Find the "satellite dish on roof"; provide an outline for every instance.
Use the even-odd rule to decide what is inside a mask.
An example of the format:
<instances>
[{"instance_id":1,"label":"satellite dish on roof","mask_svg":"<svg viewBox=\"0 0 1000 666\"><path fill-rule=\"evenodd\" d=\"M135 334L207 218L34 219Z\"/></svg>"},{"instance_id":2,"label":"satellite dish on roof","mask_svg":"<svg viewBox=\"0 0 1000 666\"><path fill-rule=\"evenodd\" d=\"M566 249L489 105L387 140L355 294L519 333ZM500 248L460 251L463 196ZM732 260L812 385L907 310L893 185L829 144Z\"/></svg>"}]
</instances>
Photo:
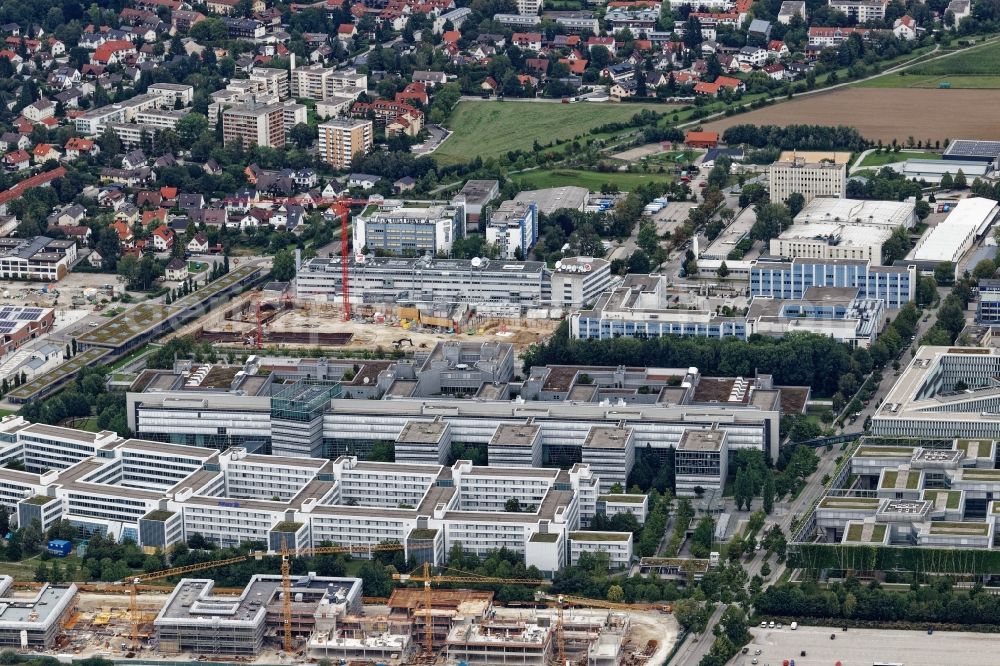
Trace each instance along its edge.
<instances>
[{"instance_id":1,"label":"satellite dish on roof","mask_svg":"<svg viewBox=\"0 0 1000 666\"><path fill-rule=\"evenodd\" d=\"M471 264L472 266L477 268L481 266L482 264L482 259L478 257L475 257L471 259Z\"/></svg>"},{"instance_id":2,"label":"satellite dish on roof","mask_svg":"<svg viewBox=\"0 0 1000 666\"><path fill-rule=\"evenodd\" d=\"M561 268L562 266L562 262L561 260L557 260L555 263L555 267L557 270Z\"/></svg>"}]
</instances>

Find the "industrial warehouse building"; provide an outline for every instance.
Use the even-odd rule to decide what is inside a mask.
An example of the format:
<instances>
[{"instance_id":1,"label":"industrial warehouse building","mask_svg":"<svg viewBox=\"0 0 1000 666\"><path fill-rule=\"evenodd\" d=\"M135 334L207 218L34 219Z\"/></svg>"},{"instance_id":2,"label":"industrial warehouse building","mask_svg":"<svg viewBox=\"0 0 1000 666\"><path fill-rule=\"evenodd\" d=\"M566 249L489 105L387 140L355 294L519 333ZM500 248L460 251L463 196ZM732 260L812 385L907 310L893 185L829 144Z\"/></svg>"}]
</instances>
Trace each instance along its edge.
<instances>
[{"instance_id":1,"label":"industrial warehouse building","mask_svg":"<svg viewBox=\"0 0 1000 666\"><path fill-rule=\"evenodd\" d=\"M794 218L794 224L770 241L770 254L777 257L796 258L867 260L877 265L883 263L882 247L896 228L911 229L916 223L915 203L908 202L855 200L823 197L814 199Z\"/></svg>"},{"instance_id":2,"label":"industrial warehouse building","mask_svg":"<svg viewBox=\"0 0 1000 666\"><path fill-rule=\"evenodd\" d=\"M1000 141L957 139L951 142L942 155L944 161L968 161L992 164L995 169L1000 159Z\"/></svg>"},{"instance_id":3,"label":"industrial warehouse building","mask_svg":"<svg viewBox=\"0 0 1000 666\"><path fill-rule=\"evenodd\" d=\"M932 270L941 262L949 262L956 265L959 260L988 229L1000 214L1000 205L995 200L978 197L972 197L958 201L945 220L928 231L920 240L907 257L906 262L918 264L922 270Z\"/></svg>"}]
</instances>

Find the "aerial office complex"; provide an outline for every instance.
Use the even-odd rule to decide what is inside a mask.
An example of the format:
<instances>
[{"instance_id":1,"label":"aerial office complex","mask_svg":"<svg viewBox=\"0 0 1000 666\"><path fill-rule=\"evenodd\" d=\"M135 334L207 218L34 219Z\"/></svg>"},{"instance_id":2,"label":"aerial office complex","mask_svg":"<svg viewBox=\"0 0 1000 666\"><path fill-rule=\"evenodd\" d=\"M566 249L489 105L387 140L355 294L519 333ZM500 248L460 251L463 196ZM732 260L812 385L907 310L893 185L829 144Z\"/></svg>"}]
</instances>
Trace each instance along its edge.
<instances>
[{"instance_id":1,"label":"aerial office complex","mask_svg":"<svg viewBox=\"0 0 1000 666\"><path fill-rule=\"evenodd\" d=\"M8 575L0 575L0 646L8 646L41 650L53 648L62 625L72 614L78 587L73 583L58 585L44 584L34 597L13 596L14 579Z\"/></svg>"},{"instance_id":2,"label":"aerial office complex","mask_svg":"<svg viewBox=\"0 0 1000 666\"><path fill-rule=\"evenodd\" d=\"M754 296L745 315L722 315L713 310L672 308L666 289L666 275L628 275L623 282L601 296L593 307L572 312L569 319L571 336L578 339L611 339L617 337L655 337L671 335L720 338L731 337L745 339L756 334L780 337L794 331L808 331L830 336L854 346L869 347L881 329L885 302L881 299L860 297L860 289L853 287L808 287L800 298L778 300L769 296Z\"/></svg>"},{"instance_id":3,"label":"aerial office complex","mask_svg":"<svg viewBox=\"0 0 1000 666\"><path fill-rule=\"evenodd\" d=\"M406 461L440 461L454 441L490 450L499 425L538 427L543 462L568 467L576 463L599 464L603 452L586 444L593 428L616 426L625 418L632 432L615 458L620 464L648 445L658 453L677 444L686 429L722 428L729 432L730 449L753 448L776 457L782 394L790 398L793 412L805 405L808 390L794 387L775 388L769 378L719 380L701 377L696 368L665 369L547 366L534 368L524 381L513 382L513 357L510 345L440 343L418 367L410 361L327 360L254 357L243 366L179 366L176 371L146 371L126 396L130 430L145 439L223 449L236 445L253 451L336 457L342 455L367 456L377 442L403 442ZM496 440L494 452L508 457L511 442ZM751 383L735 397L730 388L738 381ZM525 464L535 461L533 438L526 452ZM425 432L430 421L442 424Z\"/></svg>"},{"instance_id":4,"label":"aerial office complex","mask_svg":"<svg viewBox=\"0 0 1000 666\"><path fill-rule=\"evenodd\" d=\"M750 269L749 288L751 296L763 296L780 299L793 299L802 298L810 287L856 288L860 298L883 300L888 309L898 309L915 299L917 279L917 269L915 265L892 266L877 266L866 260L828 259L807 259L797 258L790 261L758 260L752 263Z\"/></svg>"},{"instance_id":5,"label":"aerial office complex","mask_svg":"<svg viewBox=\"0 0 1000 666\"><path fill-rule=\"evenodd\" d=\"M407 557L440 565L453 544L460 543L466 551L482 554L503 547L525 555L526 562L552 574L567 564L574 531L595 514L600 479L583 463L568 470L512 467L478 467L461 460L450 466L367 462L343 455L335 460L254 455L236 446L225 451L84 433L58 427L33 425L17 417L6 417L0 424L5 435L0 460L21 462L27 471L0 469L3 490L0 507L16 512L18 525L38 521L44 527L63 519L88 533L103 533L117 539L131 538L143 547L164 548L197 534L221 546L235 546L244 542L283 543L294 552L326 542L354 546L375 545L391 539L404 545ZM28 464L37 449L58 450L63 459L43 469ZM512 514L504 506L513 497L526 509ZM533 539L534 534L553 534L555 538ZM600 551L600 544L582 547Z\"/></svg>"},{"instance_id":6,"label":"aerial office complex","mask_svg":"<svg viewBox=\"0 0 1000 666\"><path fill-rule=\"evenodd\" d=\"M1000 438L1000 420L997 416L996 406L1000 391L994 379L1000 375L1000 353L994 348L922 346L893 386L872 418L872 433L876 435L927 438Z\"/></svg>"},{"instance_id":7,"label":"aerial office complex","mask_svg":"<svg viewBox=\"0 0 1000 666\"><path fill-rule=\"evenodd\" d=\"M571 308L590 303L613 282L608 260L588 257L565 258L558 262L554 270L548 269L543 262L502 260L477 258L471 260L453 259L353 256L348 261L349 298L354 305L403 303L422 304L465 304L484 314L509 312L517 317L525 308ZM337 257L315 257L302 265L296 277L295 289L298 297L328 303L342 302L342 259Z\"/></svg>"},{"instance_id":8,"label":"aerial office complex","mask_svg":"<svg viewBox=\"0 0 1000 666\"><path fill-rule=\"evenodd\" d=\"M373 206L353 218L353 245L358 251L373 252L378 250L406 256L419 256L425 254L450 253L453 242L464 233L464 222L461 218L461 209L445 205L434 205L426 207L407 207L402 205L383 209Z\"/></svg>"}]
</instances>

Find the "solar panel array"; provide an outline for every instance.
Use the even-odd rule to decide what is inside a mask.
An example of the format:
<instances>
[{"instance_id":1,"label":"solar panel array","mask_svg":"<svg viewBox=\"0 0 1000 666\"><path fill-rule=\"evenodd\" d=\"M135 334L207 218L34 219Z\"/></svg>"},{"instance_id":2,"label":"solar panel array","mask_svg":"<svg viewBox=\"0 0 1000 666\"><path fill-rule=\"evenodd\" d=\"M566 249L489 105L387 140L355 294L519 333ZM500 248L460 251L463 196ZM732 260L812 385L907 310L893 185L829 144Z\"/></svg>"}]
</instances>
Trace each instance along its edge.
<instances>
[{"instance_id":1,"label":"solar panel array","mask_svg":"<svg viewBox=\"0 0 1000 666\"><path fill-rule=\"evenodd\" d=\"M995 158L1000 156L1000 141L957 140L951 143L945 153L947 155L952 156L989 157Z\"/></svg>"},{"instance_id":2,"label":"solar panel array","mask_svg":"<svg viewBox=\"0 0 1000 666\"><path fill-rule=\"evenodd\" d=\"M20 322L29 322L39 320L46 311L41 308L9 306L0 306L0 324L6 327L0 328L0 332L9 332L18 326ZM9 327L5 326L10 323Z\"/></svg>"}]
</instances>

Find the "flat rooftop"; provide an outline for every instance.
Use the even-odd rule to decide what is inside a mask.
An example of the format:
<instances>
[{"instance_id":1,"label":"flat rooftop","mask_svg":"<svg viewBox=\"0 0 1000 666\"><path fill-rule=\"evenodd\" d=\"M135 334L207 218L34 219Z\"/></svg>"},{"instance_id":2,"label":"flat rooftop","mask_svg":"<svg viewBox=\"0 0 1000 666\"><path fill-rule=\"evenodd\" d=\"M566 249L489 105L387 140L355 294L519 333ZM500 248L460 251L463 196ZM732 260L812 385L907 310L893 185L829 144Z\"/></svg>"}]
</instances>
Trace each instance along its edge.
<instances>
[{"instance_id":1,"label":"flat rooftop","mask_svg":"<svg viewBox=\"0 0 1000 666\"><path fill-rule=\"evenodd\" d=\"M629 542L632 538L632 533L628 532L609 532L587 531L577 531L575 532L570 532L568 536L572 541L587 542Z\"/></svg>"},{"instance_id":2,"label":"flat rooftop","mask_svg":"<svg viewBox=\"0 0 1000 666\"><path fill-rule=\"evenodd\" d=\"M530 447L539 442L540 432L540 426L532 424L509 424L502 423L497 426L497 428L487 447L497 447L501 446L516 447Z\"/></svg>"},{"instance_id":3,"label":"flat rooftop","mask_svg":"<svg viewBox=\"0 0 1000 666\"><path fill-rule=\"evenodd\" d=\"M33 622L41 624L51 621L65 609L66 605L76 593L76 587L72 585L47 585L38 592L27 596L13 596L11 588L13 583L12 577L2 576L0 580L0 623L16 622L20 623Z\"/></svg>"},{"instance_id":4,"label":"flat rooftop","mask_svg":"<svg viewBox=\"0 0 1000 666\"><path fill-rule=\"evenodd\" d=\"M904 202L873 200L861 200L819 197L810 201L794 219L793 229L801 225L808 225L812 229L821 224L842 225L863 225L868 228L875 226L897 227L911 222L915 212L915 204Z\"/></svg>"},{"instance_id":5,"label":"flat rooftop","mask_svg":"<svg viewBox=\"0 0 1000 666\"><path fill-rule=\"evenodd\" d=\"M852 497L847 497L825 496L820 501L818 505L819 508L835 510L860 510L873 511L877 510L882 500L878 498Z\"/></svg>"},{"instance_id":6,"label":"flat rooftop","mask_svg":"<svg viewBox=\"0 0 1000 666\"><path fill-rule=\"evenodd\" d=\"M726 436L726 432L722 430L697 430L689 429L684 432L678 445L678 451L718 452L722 449Z\"/></svg>"},{"instance_id":7,"label":"flat rooftop","mask_svg":"<svg viewBox=\"0 0 1000 666\"><path fill-rule=\"evenodd\" d=\"M412 420L407 422L396 439L396 443L437 444L443 439L449 428L448 422L438 420L432 421L414 421Z\"/></svg>"},{"instance_id":8,"label":"flat rooftop","mask_svg":"<svg viewBox=\"0 0 1000 666\"><path fill-rule=\"evenodd\" d=\"M862 445L857 448L854 454L855 457L868 458L886 458L911 459L917 447L882 446L876 445Z\"/></svg>"},{"instance_id":9,"label":"flat rooftop","mask_svg":"<svg viewBox=\"0 0 1000 666\"><path fill-rule=\"evenodd\" d=\"M609 426L592 426L583 444L584 449L592 448L609 449L625 449L632 435L632 429L628 428Z\"/></svg>"},{"instance_id":10,"label":"flat rooftop","mask_svg":"<svg viewBox=\"0 0 1000 666\"><path fill-rule=\"evenodd\" d=\"M99 361L109 354L110 350L106 349L92 348L78 353L52 370L34 378L9 392L7 397L22 401L26 401L41 395L54 386L76 375L82 368L100 365Z\"/></svg>"}]
</instances>

